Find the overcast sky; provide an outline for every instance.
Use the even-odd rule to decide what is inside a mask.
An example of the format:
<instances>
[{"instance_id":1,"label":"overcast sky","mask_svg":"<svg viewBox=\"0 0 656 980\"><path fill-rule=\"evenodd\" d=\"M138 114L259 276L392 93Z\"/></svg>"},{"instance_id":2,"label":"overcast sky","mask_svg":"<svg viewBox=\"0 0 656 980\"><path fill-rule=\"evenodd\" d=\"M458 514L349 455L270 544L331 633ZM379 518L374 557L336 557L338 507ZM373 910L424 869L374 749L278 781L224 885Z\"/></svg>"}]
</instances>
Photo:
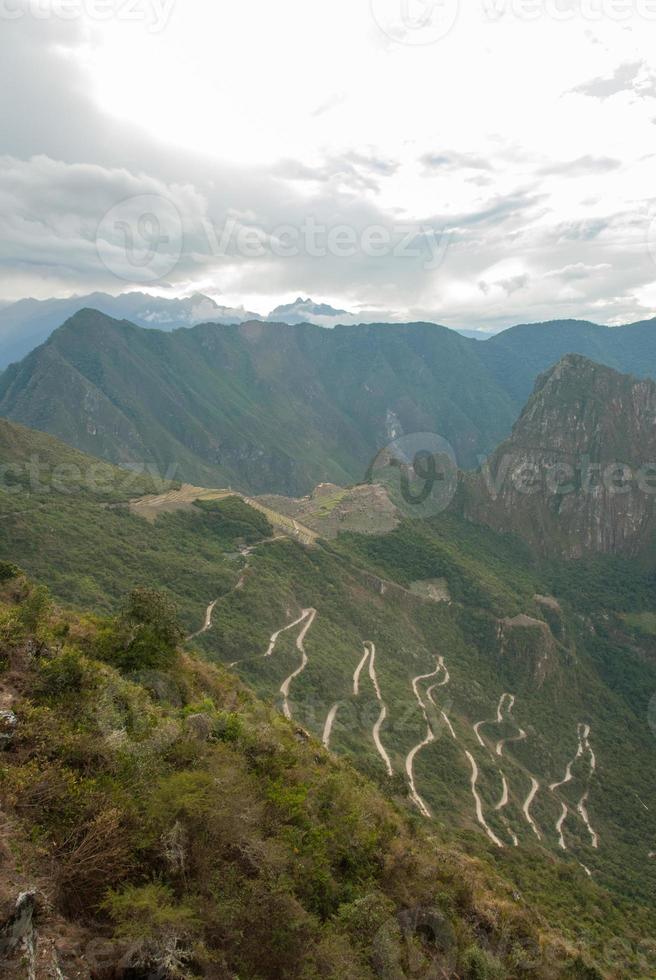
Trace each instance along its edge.
<instances>
[{"instance_id":1,"label":"overcast sky","mask_svg":"<svg viewBox=\"0 0 656 980\"><path fill-rule=\"evenodd\" d=\"M612 324L654 316L656 305L656 0L460 0L341 0L58 0L0 0L0 300L144 288L167 296L204 291L222 303L263 312L302 293L368 318L429 319L451 326L494 329L516 323L574 316Z\"/></svg>"}]
</instances>

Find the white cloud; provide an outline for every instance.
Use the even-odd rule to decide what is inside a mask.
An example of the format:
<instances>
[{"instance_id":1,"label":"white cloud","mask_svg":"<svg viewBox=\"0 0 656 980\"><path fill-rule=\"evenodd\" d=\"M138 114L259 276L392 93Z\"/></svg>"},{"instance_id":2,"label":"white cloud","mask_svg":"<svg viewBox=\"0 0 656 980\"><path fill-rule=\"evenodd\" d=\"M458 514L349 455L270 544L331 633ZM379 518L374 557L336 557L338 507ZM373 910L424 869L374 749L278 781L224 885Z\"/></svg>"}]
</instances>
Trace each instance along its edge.
<instances>
[{"instance_id":1,"label":"white cloud","mask_svg":"<svg viewBox=\"0 0 656 980\"><path fill-rule=\"evenodd\" d=\"M656 210L652 159L656 97L656 79L650 67L656 24L636 15L628 21L548 18L522 19L510 3L504 18L492 19L478 3L461 4L460 17L444 39L421 47L396 43L375 24L368 0L280 0L249 0L241 5L175 3L167 28L154 32L149 20L23 19L2 22L0 60L13 84L0 91L0 297L58 294L97 287L117 291L130 283L113 276L98 258L94 234L105 213L130 196L160 195L180 210L183 236L180 260L166 273L167 291L204 290L261 311L303 293L350 310L388 310L400 318L429 318L455 325L496 327L520 320L568 316L635 319L654 312L655 263L648 248L650 224ZM348 258L327 247L313 253L303 235L310 220L329 231L348 227L359 246ZM417 254L367 253L361 245L373 227L384 229L394 245L406 233ZM245 235L254 228L266 247L257 257L230 242L222 252L216 248L229 220ZM292 229L302 243L293 255L281 254ZM449 232L447 253L431 264L431 248L445 241Z\"/></svg>"}]
</instances>

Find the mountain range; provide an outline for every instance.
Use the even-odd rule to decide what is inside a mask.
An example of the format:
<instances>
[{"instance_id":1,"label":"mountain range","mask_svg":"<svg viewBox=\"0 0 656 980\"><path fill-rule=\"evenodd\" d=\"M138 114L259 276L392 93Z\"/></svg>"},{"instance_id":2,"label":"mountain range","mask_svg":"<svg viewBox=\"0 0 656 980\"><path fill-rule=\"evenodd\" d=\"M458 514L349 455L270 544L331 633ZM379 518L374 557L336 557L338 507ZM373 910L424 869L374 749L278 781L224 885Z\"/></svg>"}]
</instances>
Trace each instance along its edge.
<instances>
[{"instance_id":1,"label":"mountain range","mask_svg":"<svg viewBox=\"0 0 656 980\"><path fill-rule=\"evenodd\" d=\"M207 322L226 324L257 320L294 323L311 322L326 326L335 325L341 318L351 322L354 318L345 311L336 309L325 303L316 303L308 298L298 297L294 302L277 307L266 317L240 307L222 306L208 296L198 293L182 298L157 297L134 291L115 296L101 292L61 299L23 299L17 302L0 304L0 370L22 358L34 348L44 342L57 327L82 309L91 308L116 318L127 319L139 326L169 331Z\"/></svg>"},{"instance_id":2,"label":"mountain range","mask_svg":"<svg viewBox=\"0 0 656 980\"><path fill-rule=\"evenodd\" d=\"M6 421L0 425L0 450L6 469L0 493L0 555L51 589L56 602L85 611L86 619L49 611L42 592L11 586L19 611L4 610L0 638L14 667L4 684L16 722L16 749L9 756L12 815L26 836L37 834L29 801L44 791L30 770L29 758L41 759L37 726L49 724L46 836L31 860L57 872L52 884L59 933L68 928L76 895L85 894L93 908L103 884L70 861L59 793L73 763L86 771L115 772L98 796L84 778L65 819L84 823L106 809L121 815L109 841L126 834L125 787L136 785L134 768L116 770L117 758L134 758L145 736L153 791L169 793L171 820L148 808L138 825L176 834L189 869L183 878L152 849L140 850L134 875L108 863L103 879L113 883L113 913L120 925L142 908L138 935L152 953L165 940L147 901L168 909L182 949L190 942L184 908L223 908L223 927L238 932L253 882L251 865L232 884L228 904L208 890L206 871L216 860L194 846L208 813L203 778L213 742L228 739L232 772L254 765L276 819L248 796L258 841L267 834L275 855L290 840L306 872L275 890L314 910L321 881L331 882L320 919L339 929L336 916L375 891L371 870L355 885L342 864L326 864L325 840L341 840L318 813L336 805L321 775L329 758L351 764L381 800L369 803L392 820L388 806L416 823L417 845L425 860L436 845L449 863L472 858L508 904L502 918L532 921L558 952L547 953L531 930L530 951L513 937L512 952L494 937L457 940L451 975L514 977L651 977L649 942L655 879L656 801L650 779L655 749L648 725L656 674L653 558L614 551L573 560L533 547L524 516L513 535L464 519L457 505L418 521L390 512L383 489L324 487L314 496L313 533L275 507L277 501L164 483L156 477L106 467L99 481L98 462L46 435ZM625 438L640 459L652 436L639 415L625 412L631 398L651 399L651 387L571 355L540 378L511 438L513 453L538 448L546 424L551 445L578 451L577 433L586 433L605 461ZM187 659L171 669L146 658L148 630L139 653L125 653L136 620L125 621L125 594L155 588L175 605L190 647L224 671L216 680ZM461 931L452 885L429 885L418 906ZM260 944L224 940L223 954L257 964L261 976L278 976L279 954L257 959ZM29 649L43 650L31 666L15 636L14 622L37 625ZM331 515L357 511L366 492L360 527L335 532ZM356 976L377 976L376 942L369 938ZM226 695L234 673L261 701ZM117 925L107 956L129 956L125 936ZM301 764L286 739L308 745L300 786L293 775ZM204 911L196 928L213 950L218 939ZM166 606L157 606L155 648L161 652ZM280 735L274 735L263 704L279 708ZM260 844L253 859L269 881L272 870ZM154 873L164 892L141 892ZM414 907L409 879L400 908ZM157 737L138 728L137 716L146 719ZM365 853L358 829L353 856ZM242 782L229 795L244 800ZM342 786L331 768L329 786Z\"/></svg>"},{"instance_id":3,"label":"mountain range","mask_svg":"<svg viewBox=\"0 0 656 980\"><path fill-rule=\"evenodd\" d=\"M43 956L42 976L169 975L171 949L184 976L365 977L426 975L519 980L648 980L656 974L653 935L656 854L653 693L656 689L656 575L651 543L656 521L648 480L654 453L656 347L653 322L609 329L574 321L516 328L483 343L432 324L345 326L328 331L312 324L201 324L167 333L83 309L0 377L0 740L3 747L0 912L0 953L22 979L17 937ZM585 483L585 467L610 481ZM451 457L434 434L446 435L456 452Z\"/></svg>"},{"instance_id":4,"label":"mountain range","mask_svg":"<svg viewBox=\"0 0 656 980\"><path fill-rule=\"evenodd\" d=\"M52 434L78 448L114 463L132 466L152 465L191 483L209 486L231 486L254 493L305 494L321 481L344 485L362 481L373 458L387 443L405 433L436 433L450 442L460 468L475 468L510 432L539 375L570 351L640 377L656 377L656 323L651 321L610 329L575 320L515 328L482 343L433 324L339 326L329 331L310 324L285 325L250 321L237 325L204 324L167 333L116 320L96 311L82 310L54 332L46 342L0 375L0 415Z\"/></svg>"}]
</instances>

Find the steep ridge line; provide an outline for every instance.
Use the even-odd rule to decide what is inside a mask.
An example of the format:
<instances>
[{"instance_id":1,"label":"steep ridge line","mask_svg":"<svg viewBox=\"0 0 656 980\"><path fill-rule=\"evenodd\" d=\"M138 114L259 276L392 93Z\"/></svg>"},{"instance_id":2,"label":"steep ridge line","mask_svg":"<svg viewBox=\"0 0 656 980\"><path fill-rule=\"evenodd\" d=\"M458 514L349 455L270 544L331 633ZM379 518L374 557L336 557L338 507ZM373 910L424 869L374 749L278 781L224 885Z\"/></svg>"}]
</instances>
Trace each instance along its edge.
<instances>
[{"instance_id":1,"label":"steep ridge line","mask_svg":"<svg viewBox=\"0 0 656 980\"><path fill-rule=\"evenodd\" d=\"M308 662L308 658L305 650L304 643L305 638L315 619L317 612L314 608L304 609L302 619L306 620L296 640L296 648L301 654L301 665L287 677L279 689L283 697L282 712L289 721L292 717L288 699L291 682L303 672Z\"/></svg>"}]
</instances>

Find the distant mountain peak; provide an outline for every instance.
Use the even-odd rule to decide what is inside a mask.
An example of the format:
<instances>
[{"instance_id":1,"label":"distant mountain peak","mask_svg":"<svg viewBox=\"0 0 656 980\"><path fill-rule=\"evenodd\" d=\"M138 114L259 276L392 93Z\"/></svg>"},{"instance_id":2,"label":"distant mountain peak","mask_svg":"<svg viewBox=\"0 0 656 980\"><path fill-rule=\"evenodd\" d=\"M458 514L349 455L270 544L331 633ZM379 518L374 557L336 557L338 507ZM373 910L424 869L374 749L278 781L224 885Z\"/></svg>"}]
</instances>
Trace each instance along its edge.
<instances>
[{"instance_id":1,"label":"distant mountain peak","mask_svg":"<svg viewBox=\"0 0 656 980\"><path fill-rule=\"evenodd\" d=\"M516 533L541 553L576 558L591 554L624 552L635 555L648 545L656 529L656 504L653 486L653 461L656 457L656 384L650 379L639 379L599 364L580 354L569 353L537 378L533 392L511 432L476 476L463 478L465 517L500 531Z\"/></svg>"},{"instance_id":2,"label":"distant mountain peak","mask_svg":"<svg viewBox=\"0 0 656 980\"><path fill-rule=\"evenodd\" d=\"M305 298L299 295L293 303L279 305L270 312L267 318L270 322L281 321L292 324L330 320L334 320L340 317L350 317L348 311L335 308L325 303L318 303L309 297Z\"/></svg>"}]
</instances>

